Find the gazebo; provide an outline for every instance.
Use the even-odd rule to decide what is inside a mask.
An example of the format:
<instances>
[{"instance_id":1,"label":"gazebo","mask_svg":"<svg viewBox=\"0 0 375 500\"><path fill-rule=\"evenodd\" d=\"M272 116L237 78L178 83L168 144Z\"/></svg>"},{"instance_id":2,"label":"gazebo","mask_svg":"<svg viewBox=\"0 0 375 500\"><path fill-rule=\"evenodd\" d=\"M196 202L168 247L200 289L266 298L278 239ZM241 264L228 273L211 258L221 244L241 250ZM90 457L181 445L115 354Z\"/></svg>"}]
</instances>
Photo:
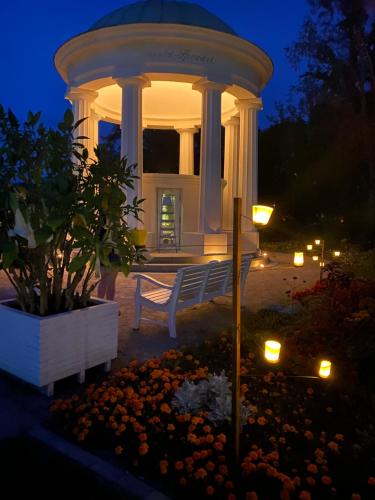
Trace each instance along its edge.
<instances>
[{"instance_id":1,"label":"gazebo","mask_svg":"<svg viewBox=\"0 0 375 500\"><path fill-rule=\"evenodd\" d=\"M148 233L147 245L160 251L170 249L202 255L227 253L232 235L232 198L240 195L246 208L257 202L258 167L257 162L258 112L262 107L260 93L271 77L273 69L271 60L260 48L240 37L223 21L200 6L185 1L169 0L147 0L137 2L114 11L99 20L87 31L71 39L59 48L55 57L55 65L68 87L66 97L72 103L75 119L88 118L79 127L78 134L89 137L85 144L92 158L98 138L98 124L101 119L121 126L121 153L132 164L137 164L136 173L139 177L129 197L145 198L143 224ZM180 136L179 174L143 173L143 132L144 128L176 130ZM249 220L244 220L243 246L246 251L256 250L258 242L258 233ZM194 134L200 129L200 175L194 175ZM224 179L221 166L221 127L225 127ZM140 223L134 220L129 223L138 228Z\"/></svg>"}]
</instances>

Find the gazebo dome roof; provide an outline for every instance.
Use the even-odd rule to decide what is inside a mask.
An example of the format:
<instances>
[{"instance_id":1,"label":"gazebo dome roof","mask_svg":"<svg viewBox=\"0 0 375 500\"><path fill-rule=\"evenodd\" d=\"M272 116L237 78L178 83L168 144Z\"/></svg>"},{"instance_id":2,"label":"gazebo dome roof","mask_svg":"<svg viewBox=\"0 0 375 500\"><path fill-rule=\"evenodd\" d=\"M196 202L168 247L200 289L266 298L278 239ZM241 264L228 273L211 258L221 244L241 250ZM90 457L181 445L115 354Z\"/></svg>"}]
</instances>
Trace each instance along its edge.
<instances>
[{"instance_id":1,"label":"gazebo dome roof","mask_svg":"<svg viewBox=\"0 0 375 500\"><path fill-rule=\"evenodd\" d=\"M147 23L178 24L196 26L227 33L232 35L236 35L233 29L215 15L199 5L184 1L170 0L146 0L136 2L118 9L108 14L97 21L88 31L92 31L103 28L130 24Z\"/></svg>"}]
</instances>

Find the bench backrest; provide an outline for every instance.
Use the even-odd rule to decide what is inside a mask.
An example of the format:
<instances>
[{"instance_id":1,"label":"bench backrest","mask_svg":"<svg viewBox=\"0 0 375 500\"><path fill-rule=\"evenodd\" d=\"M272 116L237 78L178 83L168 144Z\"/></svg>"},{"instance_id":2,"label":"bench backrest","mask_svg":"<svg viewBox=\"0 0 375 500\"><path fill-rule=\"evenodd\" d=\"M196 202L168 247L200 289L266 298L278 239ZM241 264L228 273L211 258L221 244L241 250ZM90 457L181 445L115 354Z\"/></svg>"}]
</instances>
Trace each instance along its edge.
<instances>
[{"instance_id":1,"label":"bench backrest","mask_svg":"<svg viewBox=\"0 0 375 500\"><path fill-rule=\"evenodd\" d=\"M171 298L177 303L186 307L213 299L215 297L224 295L232 290L233 260L226 260L221 262L212 262L207 264L191 266L178 270ZM249 269L251 260L251 256L246 255L242 257L241 268L241 288L244 287Z\"/></svg>"}]
</instances>

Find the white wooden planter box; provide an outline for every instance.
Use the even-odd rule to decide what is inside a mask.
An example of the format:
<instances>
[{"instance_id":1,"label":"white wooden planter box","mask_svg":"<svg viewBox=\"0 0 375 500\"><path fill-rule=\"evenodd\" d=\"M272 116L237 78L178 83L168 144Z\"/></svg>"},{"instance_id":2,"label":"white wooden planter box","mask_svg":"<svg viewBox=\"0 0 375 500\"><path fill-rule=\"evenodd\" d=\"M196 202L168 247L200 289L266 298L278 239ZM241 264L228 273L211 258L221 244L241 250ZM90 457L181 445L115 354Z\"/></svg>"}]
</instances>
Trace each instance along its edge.
<instances>
[{"instance_id":1,"label":"white wooden planter box","mask_svg":"<svg viewBox=\"0 0 375 500\"><path fill-rule=\"evenodd\" d=\"M53 395L54 382L70 375L78 374L81 382L84 381L85 370L102 363L106 363L106 369L110 368L111 360L117 357L118 341L118 303L97 299L92 299L93 306L82 309L45 317L41 317L23 312L10 306L15 300L0 301L0 368L38 387L46 387L48 395Z\"/></svg>"}]
</instances>

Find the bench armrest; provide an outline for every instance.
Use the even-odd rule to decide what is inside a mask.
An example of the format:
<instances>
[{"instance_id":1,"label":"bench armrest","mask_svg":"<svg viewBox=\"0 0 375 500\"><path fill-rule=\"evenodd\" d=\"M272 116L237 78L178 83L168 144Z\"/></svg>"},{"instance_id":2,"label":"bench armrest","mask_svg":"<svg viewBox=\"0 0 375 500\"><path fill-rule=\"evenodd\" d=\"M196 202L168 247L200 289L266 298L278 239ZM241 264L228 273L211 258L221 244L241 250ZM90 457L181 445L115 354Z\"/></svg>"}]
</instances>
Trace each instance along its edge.
<instances>
[{"instance_id":1,"label":"bench armrest","mask_svg":"<svg viewBox=\"0 0 375 500\"><path fill-rule=\"evenodd\" d=\"M140 285L141 280L147 281L148 282L156 286L167 289L171 290L173 289L173 285L168 285L152 278L150 276L143 274L137 274L133 276L133 279L136 279Z\"/></svg>"}]
</instances>

